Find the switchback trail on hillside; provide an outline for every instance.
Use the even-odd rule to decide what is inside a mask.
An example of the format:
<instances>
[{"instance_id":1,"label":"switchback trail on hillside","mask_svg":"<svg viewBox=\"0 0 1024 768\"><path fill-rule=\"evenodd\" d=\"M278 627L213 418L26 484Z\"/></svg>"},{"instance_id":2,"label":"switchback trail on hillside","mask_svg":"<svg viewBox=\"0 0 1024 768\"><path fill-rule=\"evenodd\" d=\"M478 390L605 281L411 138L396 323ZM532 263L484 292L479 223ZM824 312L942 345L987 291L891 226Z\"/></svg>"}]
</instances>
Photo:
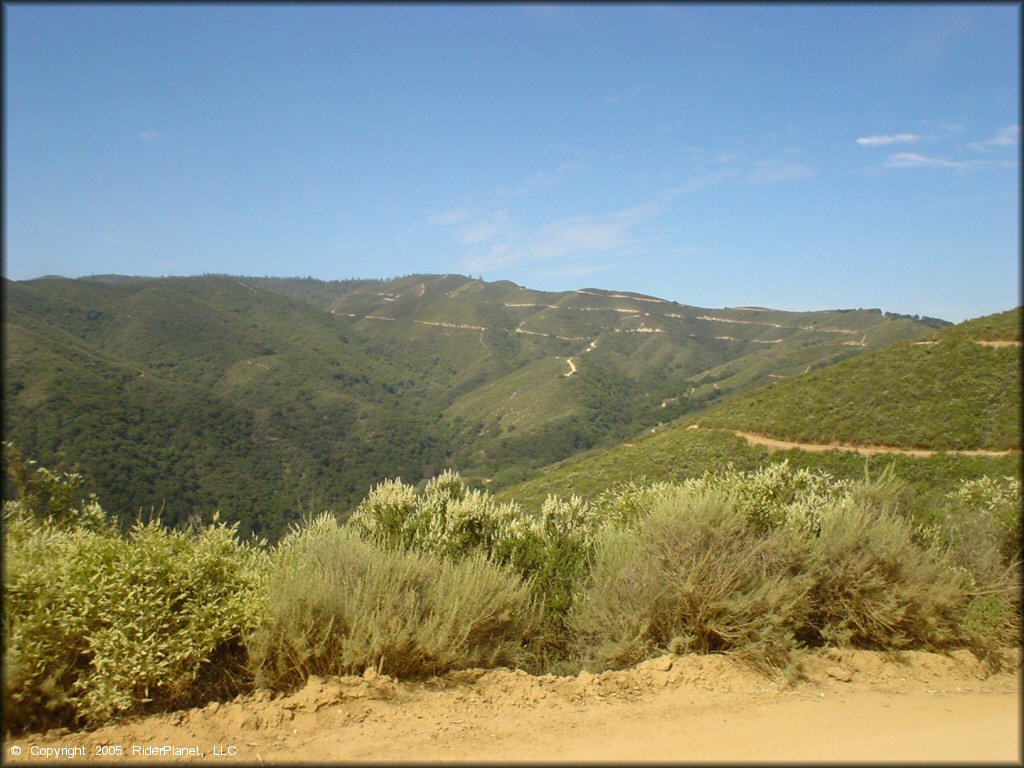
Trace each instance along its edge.
<instances>
[{"instance_id":1,"label":"switchback trail on hillside","mask_svg":"<svg viewBox=\"0 0 1024 768\"><path fill-rule=\"evenodd\" d=\"M363 677L311 678L299 692L275 696L264 690L223 704L149 717L88 732L24 736L8 739L4 749L7 763L55 762L60 748L85 750L73 763L97 761L97 750L120 746L123 758L104 757L102 762L130 761L136 764L181 763L387 762L696 761L986 761L1019 762L1019 649L1012 649L1002 670L992 673L967 650L944 655L912 651L891 653L831 649L812 653L803 660L804 679L792 684L780 675L765 676L724 655L660 657L628 670L570 677L536 676L506 669L464 671L417 683L400 683L369 670Z\"/></svg>"},{"instance_id":2,"label":"switchback trail on hillside","mask_svg":"<svg viewBox=\"0 0 1024 768\"><path fill-rule=\"evenodd\" d=\"M919 457L927 457L943 454L969 456L987 456L995 457L1021 453L1020 449L995 450L969 449L962 450L952 449L938 450L926 449L904 448L893 446L864 444L862 445L843 443L836 441L826 444L806 443L780 440L750 431L710 428L694 424L687 428L729 432L745 439L749 444L765 446L770 450L782 450L797 449L814 453L822 453L830 451L844 451L855 452L862 455L897 454Z\"/></svg>"}]
</instances>

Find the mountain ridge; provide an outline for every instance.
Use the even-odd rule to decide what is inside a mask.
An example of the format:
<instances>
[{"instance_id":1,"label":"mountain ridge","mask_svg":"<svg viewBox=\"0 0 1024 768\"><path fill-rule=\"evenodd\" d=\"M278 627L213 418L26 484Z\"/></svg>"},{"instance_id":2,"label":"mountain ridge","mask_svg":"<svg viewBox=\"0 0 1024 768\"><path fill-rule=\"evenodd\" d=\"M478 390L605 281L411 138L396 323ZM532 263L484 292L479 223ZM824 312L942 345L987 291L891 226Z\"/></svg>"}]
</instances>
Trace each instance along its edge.
<instances>
[{"instance_id":1,"label":"mountain ridge","mask_svg":"<svg viewBox=\"0 0 1024 768\"><path fill-rule=\"evenodd\" d=\"M397 475L414 482L452 466L474 483L498 487L581 451L614 444L645 429L805 369L826 366L897 340L923 339L944 321L885 315L879 309L791 313L761 308L701 308L630 292L588 288L554 293L449 274L331 281L222 275L150 278L115 276L5 281L5 436L47 467L82 471L96 492L124 517L156 507L170 525L221 507L224 518L242 520L244 530L275 538L305 510L331 507L344 514L374 483Z\"/></svg>"}]
</instances>

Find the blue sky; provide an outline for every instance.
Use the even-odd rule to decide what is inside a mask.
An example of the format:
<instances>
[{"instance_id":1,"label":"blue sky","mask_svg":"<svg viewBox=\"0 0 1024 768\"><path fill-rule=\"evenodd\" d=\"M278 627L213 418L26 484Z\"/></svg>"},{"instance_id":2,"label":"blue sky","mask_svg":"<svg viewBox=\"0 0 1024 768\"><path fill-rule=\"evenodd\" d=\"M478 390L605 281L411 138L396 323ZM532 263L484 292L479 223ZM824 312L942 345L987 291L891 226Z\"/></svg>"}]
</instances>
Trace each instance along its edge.
<instances>
[{"instance_id":1,"label":"blue sky","mask_svg":"<svg viewBox=\"0 0 1024 768\"><path fill-rule=\"evenodd\" d=\"M758 305L791 310L870 307L960 321L1020 304L1020 5L225 5L10 5L5 6L5 275L18 281L48 274L186 275L213 272L333 279L455 272L552 291L589 287L636 291L703 307Z\"/></svg>"}]
</instances>

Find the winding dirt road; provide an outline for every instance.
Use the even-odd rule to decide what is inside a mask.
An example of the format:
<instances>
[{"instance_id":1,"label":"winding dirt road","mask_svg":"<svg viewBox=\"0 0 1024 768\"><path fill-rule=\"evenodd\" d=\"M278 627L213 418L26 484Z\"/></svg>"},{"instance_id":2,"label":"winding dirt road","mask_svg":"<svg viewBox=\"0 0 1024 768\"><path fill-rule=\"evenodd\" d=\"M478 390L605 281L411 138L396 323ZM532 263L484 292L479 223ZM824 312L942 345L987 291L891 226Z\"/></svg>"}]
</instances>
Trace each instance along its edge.
<instances>
[{"instance_id":1,"label":"winding dirt road","mask_svg":"<svg viewBox=\"0 0 1024 768\"><path fill-rule=\"evenodd\" d=\"M975 449L955 450L957 449L939 450L903 448L892 446L863 444L863 445L843 443L836 441L826 444L820 444L786 441L768 437L762 434L742 430L720 429L693 424L687 428L730 432L744 439L750 444L763 446L771 450L784 450L797 449L813 453L822 453L830 451L849 451L864 455L887 454L899 454L920 457L927 457L943 454L971 456L1005 456L1015 453L1021 453L1020 449L1004 450L999 451Z\"/></svg>"}]
</instances>

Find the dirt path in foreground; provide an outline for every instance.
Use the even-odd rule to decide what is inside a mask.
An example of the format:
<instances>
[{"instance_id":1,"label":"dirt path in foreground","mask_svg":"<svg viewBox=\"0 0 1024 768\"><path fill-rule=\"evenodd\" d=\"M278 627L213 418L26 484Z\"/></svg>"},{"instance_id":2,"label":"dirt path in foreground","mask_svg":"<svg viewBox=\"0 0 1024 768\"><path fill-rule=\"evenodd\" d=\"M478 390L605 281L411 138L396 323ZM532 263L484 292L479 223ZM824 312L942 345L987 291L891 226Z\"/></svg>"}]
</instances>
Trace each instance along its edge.
<instances>
[{"instance_id":1,"label":"dirt path in foreground","mask_svg":"<svg viewBox=\"0 0 1024 768\"><path fill-rule=\"evenodd\" d=\"M944 450L912 449L881 445L857 445L834 441L828 444L816 444L778 440L761 434L747 431L723 429L745 439L748 443L767 447L771 450L780 450L797 449L814 453L820 453L837 450L855 452L862 455L889 454L899 454L920 457L927 457L943 454L972 456L1005 456L1015 453L1020 453L1020 449L995 451L991 450L960 450L952 449ZM689 428L714 429L692 424Z\"/></svg>"},{"instance_id":2,"label":"dirt path in foreground","mask_svg":"<svg viewBox=\"0 0 1024 768\"><path fill-rule=\"evenodd\" d=\"M970 761L1019 761L1019 651L1015 651L1009 670L991 675L965 650L947 656L909 651L893 657L871 651L831 651L810 656L804 664L807 680L792 685L780 676L766 677L724 656L666 656L625 671L573 677L532 677L518 670L465 671L420 684L401 683L369 673L362 678L315 678L295 694L273 698L265 691L224 704L148 718L87 733L18 737L3 745L6 763L92 761L99 746L118 746L135 763L188 762L227 762L259 765L276 762L405 761L417 762L620 761ZM86 757L41 757L39 750L84 747ZM146 749L193 749L203 757L147 756Z\"/></svg>"}]
</instances>

